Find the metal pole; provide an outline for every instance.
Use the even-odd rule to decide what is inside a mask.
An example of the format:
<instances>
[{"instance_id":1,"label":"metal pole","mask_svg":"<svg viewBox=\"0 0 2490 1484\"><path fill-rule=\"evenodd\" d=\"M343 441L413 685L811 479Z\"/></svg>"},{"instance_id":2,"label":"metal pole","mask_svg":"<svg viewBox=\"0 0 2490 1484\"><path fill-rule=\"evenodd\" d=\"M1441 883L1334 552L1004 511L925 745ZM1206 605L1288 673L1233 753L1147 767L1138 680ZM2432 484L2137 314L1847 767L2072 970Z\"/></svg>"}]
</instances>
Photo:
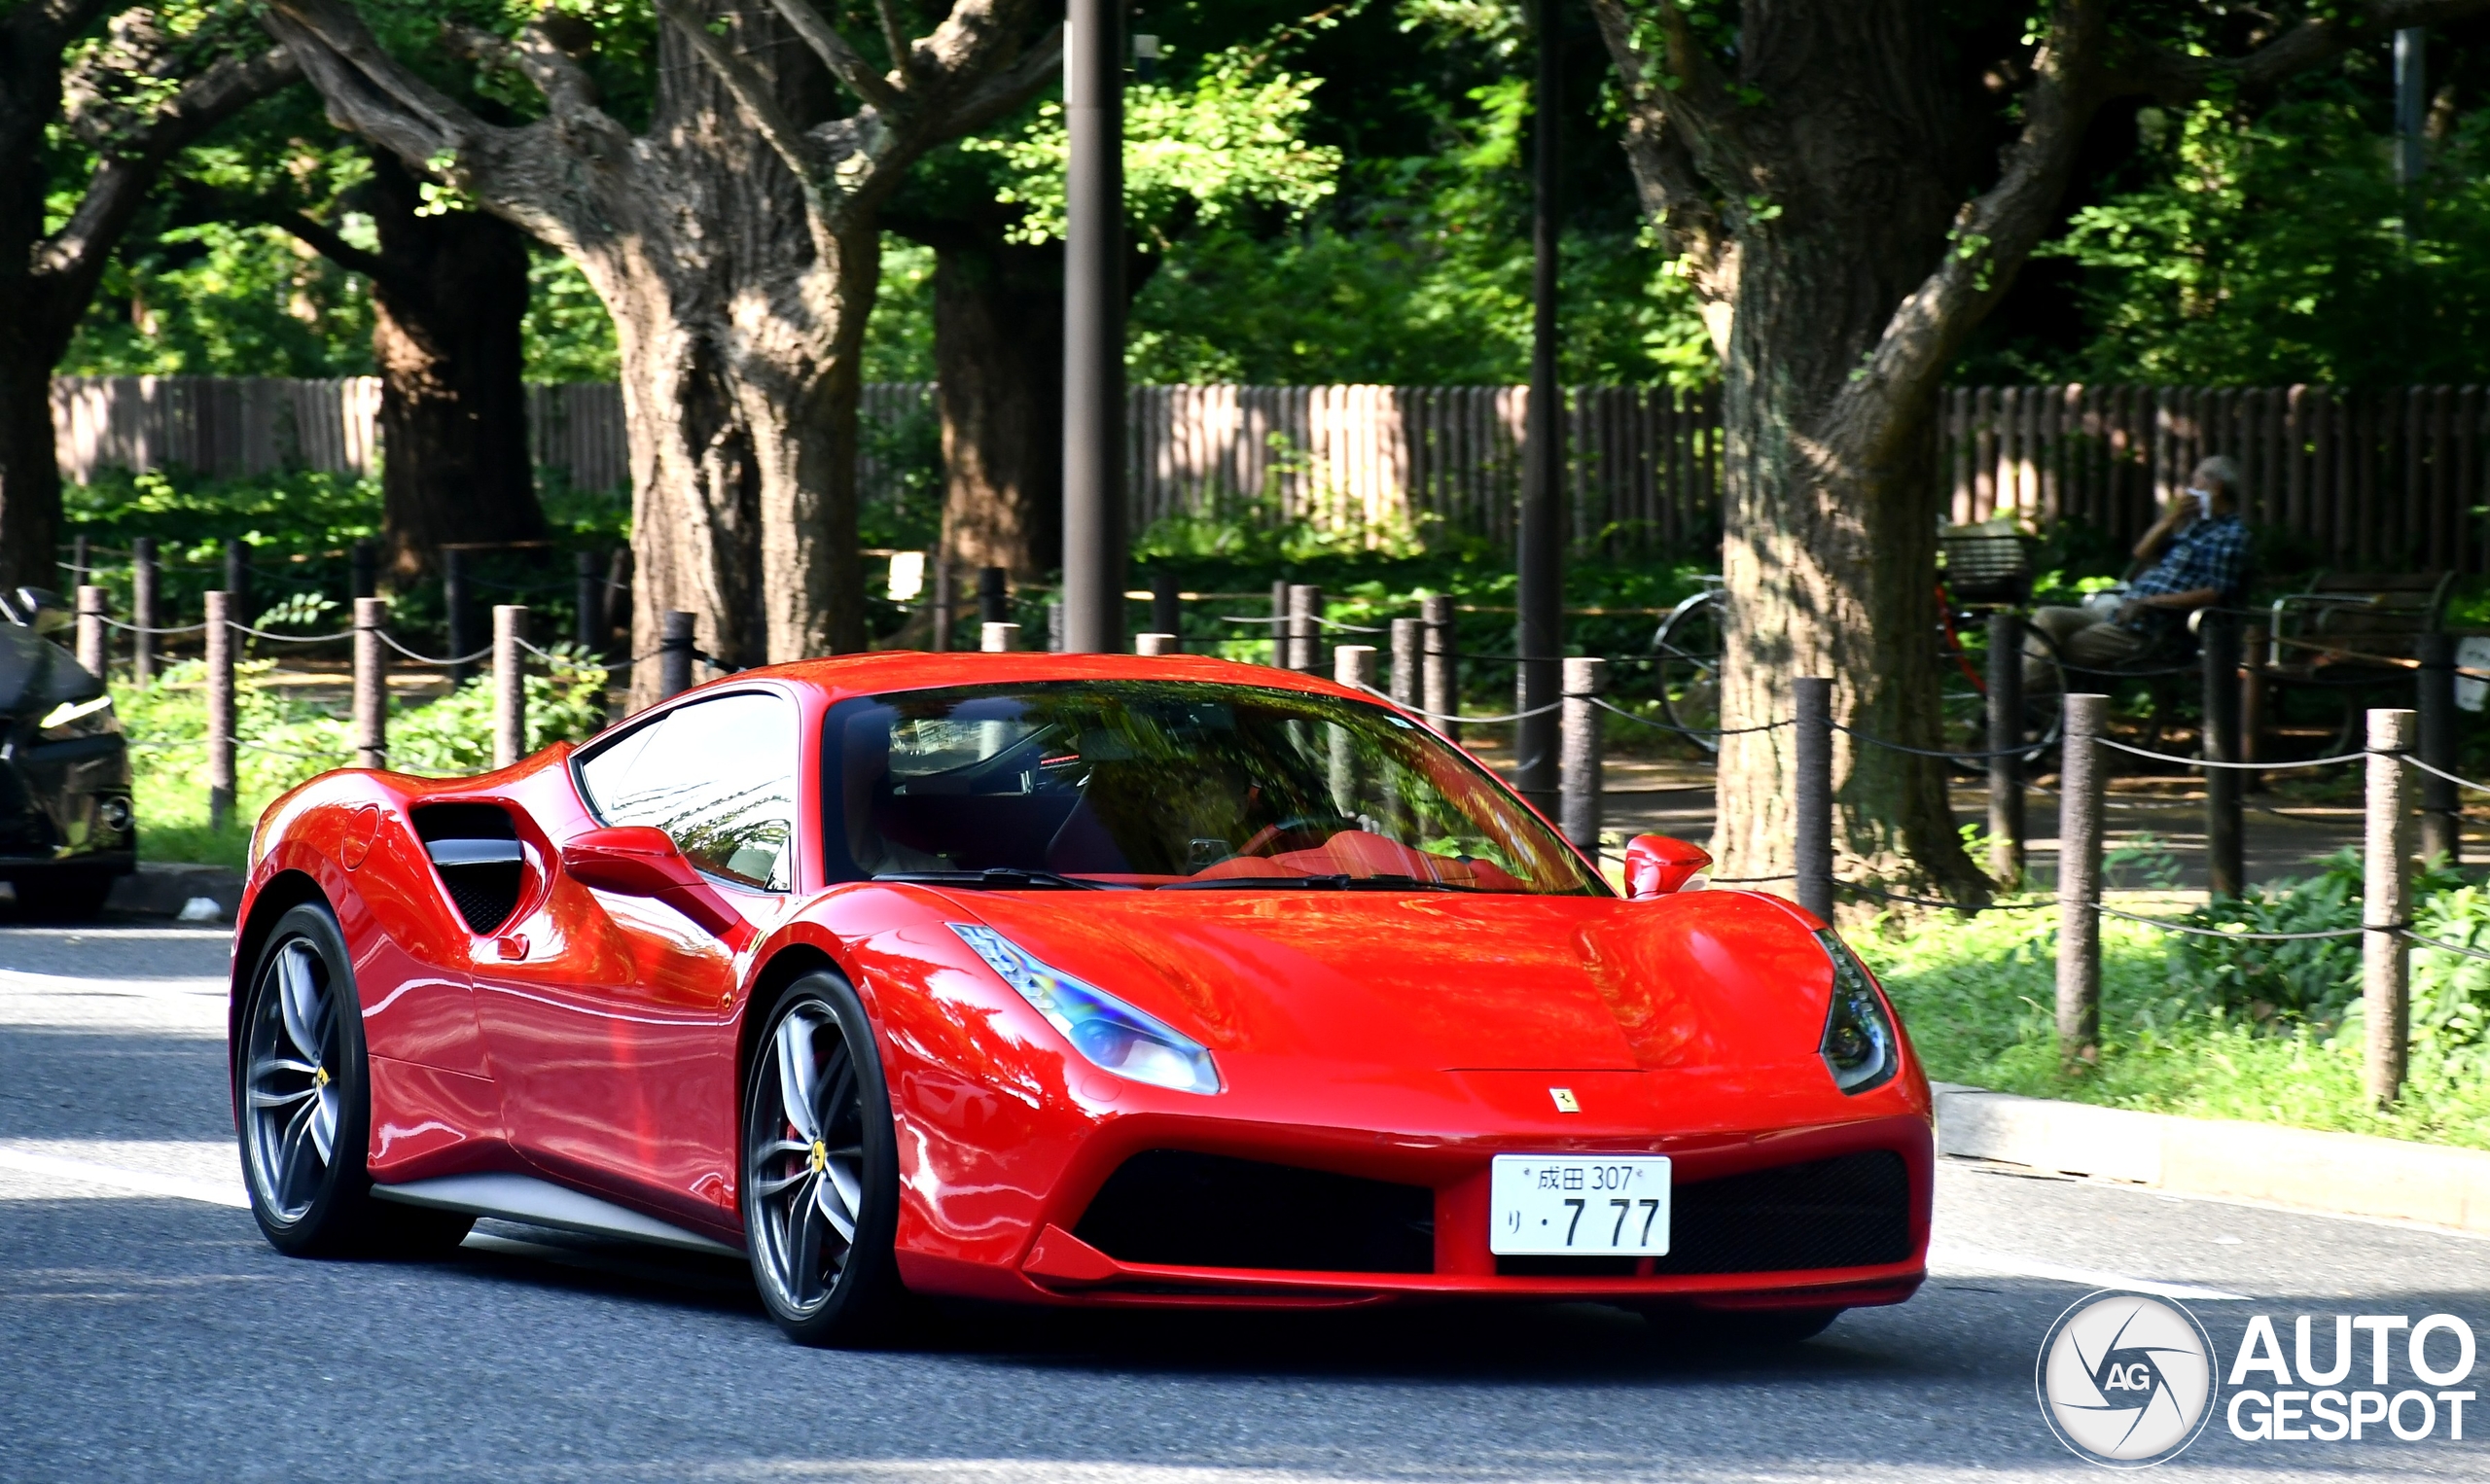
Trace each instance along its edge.
<instances>
[{"instance_id":1,"label":"metal pole","mask_svg":"<svg viewBox=\"0 0 2490 1484\"><path fill-rule=\"evenodd\" d=\"M2096 741L2105 728L2109 697L2095 694L2071 694L2064 697L2058 878L2059 922L2056 983L2056 1029L2062 1068L2096 1062L2098 1054L2100 984L2100 924L2103 760Z\"/></svg>"},{"instance_id":2,"label":"metal pole","mask_svg":"<svg viewBox=\"0 0 2490 1484\"><path fill-rule=\"evenodd\" d=\"M2375 709L2368 711L2364 866L2363 977L2365 1030L2365 1091L2375 1106L2387 1107L2399 1098L2408 1066L2408 945L2403 936L2410 909L2409 771L2401 761L2415 739L2417 716L2410 710Z\"/></svg>"},{"instance_id":3,"label":"metal pole","mask_svg":"<svg viewBox=\"0 0 2490 1484\"><path fill-rule=\"evenodd\" d=\"M1063 571L1067 648L1075 652L1115 654L1122 651L1124 337L1122 130L1123 0L1070 0L1063 53L1067 142L1065 294Z\"/></svg>"},{"instance_id":4,"label":"metal pole","mask_svg":"<svg viewBox=\"0 0 2490 1484\"><path fill-rule=\"evenodd\" d=\"M1398 706L1410 707L1421 705L1423 664L1423 626L1421 620L1404 618L1390 620L1391 670L1389 690L1392 699Z\"/></svg>"},{"instance_id":5,"label":"metal pole","mask_svg":"<svg viewBox=\"0 0 2490 1484\"><path fill-rule=\"evenodd\" d=\"M250 623L255 612L252 585L251 545L246 539L234 538L227 542L225 551L225 590L229 596L229 610L234 621Z\"/></svg>"},{"instance_id":6,"label":"metal pole","mask_svg":"<svg viewBox=\"0 0 2490 1484\"><path fill-rule=\"evenodd\" d=\"M1424 627L1423 709L1438 719L1431 723L1447 740L1459 741L1460 724L1450 719L1459 711L1458 658L1456 614L1452 598L1444 594L1430 594L1421 599L1421 622Z\"/></svg>"},{"instance_id":7,"label":"metal pole","mask_svg":"<svg viewBox=\"0 0 2490 1484\"><path fill-rule=\"evenodd\" d=\"M1795 755L1795 897L1799 905L1829 923L1832 917L1832 679L1800 676L1794 681Z\"/></svg>"},{"instance_id":8,"label":"metal pole","mask_svg":"<svg viewBox=\"0 0 2490 1484\"><path fill-rule=\"evenodd\" d=\"M930 650L942 654L950 650L957 618L957 601L954 567L939 550L932 556L932 632Z\"/></svg>"},{"instance_id":9,"label":"metal pole","mask_svg":"<svg viewBox=\"0 0 2490 1484\"><path fill-rule=\"evenodd\" d=\"M1179 637L1175 634L1158 632L1141 633L1135 637L1135 652L1137 655L1150 656L1175 655L1182 653Z\"/></svg>"},{"instance_id":10,"label":"metal pole","mask_svg":"<svg viewBox=\"0 0 2490 1484\"><path fill-rule=\"evenodd\" d=\"M76 640L78 664L100 680L105 678L108 658L104 618L107 612L107 595L104 586L83 583L76 591Z\"/></svg>"},{"instance_id":11,"label":"metal pole","mask_svg":"<svg viewBox=\"0 0 2490 1484\"><path fill-rule=\"evenodd\" d=\"M377 554L374 542L367 538L355 540L350 549L350 601L374 596L376 591Z\"/></svg>"},{"instance_id":12,"label":"metal pole","mask_svg":"<svg viewBox=\"0 0 2490 1484\"><path fill-rule=\"evenodd\" d=\"M1324 606L1321 587L1297 583L1289 588L1287 668L1313 674L1320 665L1321 634L1318 620Z\"/></svg>"},{"instance_id":13,"label":"metal pole","mask_svg":"<svg viewBox=\"0 0 2490 1484\"><path fill-rule=\"evenodd\" d=\"M2270 633L2265 622L2250 622L2243 627L2240 695L2240 754L2242 760L2254 761L2261 760L2266 723L2267 698L2266 676L2271 652ZM2243 787L2250 792L2261 790L2261 774L2243 772Z\"/></svg>"},{"instance_id":14,"label":"metal pole","mask_svg":"<svg viewBox=\"0 0 2490 1484\"><path fill-rule=\"evenodd\" d=\"M658 699L665 699L689 689L693 683L694 653L695 648L696 617L689 611L667 611L660 615Z\"/></svg>"},{"instance_id":15,"label":"metal pole","mask_svg":"<svg viewBox=\"0 0 2490 1484\"><path fill-rule=\"evenodd\" d=\"M1067 647L1066 607L1062 601L1049 601L1046 606L1047 650L1051 653L1064 653Z\"/></svg>"},{"instance_id":16,"label":"metal pole","mask_svg":"<svg viewBox=\"0 0 2490 1484\"><path fill-rule=\"evenodd\" d=\"M471 630L469 620L467 584L463 550L446 547L443 551L443 587L447 654L454 661L445 668L449 685L454 690L471 677L472 667L463 657L470 652Z\"/></svg>"},{"instance_id":17,"label":"metal pole","mask_svg":"<svg viewBox=\"0 0 2490 1484\"><path fill-rule=\"evenodd\" d=\"M1602 715L1594 701L1605 691L1607 660L1594 657L1566 657L1562 669L1564 694L1560 732L1560 825L1565 836L1596 864L1601 837L1604 778Z\"/></svg>"},{"instance_id":18,"label":"metal pole","mask_svg":"<svg viewBox=\"0 0 2490 1484\"><path fill-rule=\"evenodd\" d=\"M575 642L583 652L592 652L600 645L604 633L601 573L595 552L582 549L575 554Z\"/></svg>"},{"instance_id":19,"label":"metal pole","mask_svg":"<svg viewBox=\"0 0 2490 1484\"><path fill-rule=\"evenodd\" d=\"M2235 616L2208 611L2198 625L2204 676L2202 757L2208 761L2239 761L2240 631ZM2244 825L2242 813L2242 773L2234 768L2209 767L2205 770L2207 853L2209 889L2215 899L2244 896Z\"/></svg>"},{"instance_id":20,"label":"metal pole","mask_svg":"<svg viewBox=\"0 0 2490 1484\"><path fill-rule=\"evenodd\" d=\"M984 653L1010 653L1018 650L1019 624L1007 622L985 622L980 625L980 651Z\"/></svg>"},{"instance_id":21,"label":"metal pole","mask_svg":"<svg viewBox=\"0 0 2490 1484\"><path fill-rule=\"evenodd\" d=\"M1999 750L2022 747L2026 741L2023 709L2023 621L2014 612L2002 610L1991 615L1989 624L1987 748L1993 753L1988 760L1991 872L2010 887L2021 883L2026 867L2026 824L2021 754Z\"/></svg>"},{"instance_id":22,"label":"metal pole","mask_svg":"<svg viewBox=\"0 0 2490 1484\"><path fill-rule=\"evenodd\" d=\"M352 713L357 767L381 769L387 765L387 650L382 638L388 619L388 600L374 597L360 597L354 600L353 681Z\"/></svg>"},{"instance_id":23,"label":"metal pole","mask_svg":"<svg viewBox=\"0 0 2490 1484\"><path fill-rule=\"evenodd\" d=\"M204 597L206 689L206 745L208 775L208 822L211 832L223 832L231 823L236 795L234 666L231 594L212 590Z\"/></svg>"},{"instance_id":24,"label":"metal pole","mask_svg":"<svg viewBox=\"0 0 2490 1484\"><path fill-rule=\"evenodd\" d=\"M1516 711L1530 712L1559 699L1563 647L1563 477L1565 463L1564 393L1558 379L1558 275L1562 96L1561 0L1537 0L1533 21L1538 43L1534 140L1533 285L1534 326L1521 502L1517 524ZM1558 725L1554 713L1523 717L1515 732L1515 781L1517 790L1545 811L1556 802Z\"/></svg>"},{"instance_id":25,"label":"metal pole","mask_svg":"<svg viewBox=\"0 0 2490 1484\"><path fill-rule=\"evenodd\" d=\"M1179 579L1175 572L1162 568L1153 572L1151 625L1153 632L1178 637L1181 651L1183 600Z\"/></svg>"},{"instance_id":26,"label":"metal pole","mask_svg":"<svg viewBox=\"0 0 2490 1484\"><path fill-rule=\"evenodd\" d=\"M2454 698L2455 636L2435 631L2419 637L2418 706L2418 749L2420 760L2442 770L2454 771L2458 759L2458 719ZM2421 808L2419 854L2423 861L2440 861L2449 867L2460 864L2462 845L2462 802L2458 786L2447 779L2422 772L2417 780Z\"/></svg>"},{"instance_id":27,"label":"metal pole","mask_svg":"<svg viewBox=\"0 0 2490 1484\"><path fill-rule=\"evenodd\" d=\"M141 536L132 540L133 630L132 637L132 681L142 687L151 683L155 675L156 635L150 631L158 626L158 567L154 538Z\"/></svg>"},{"instance_id":28,"label":"metal pole","mask_svg":"<svg viewBox=\"0 0 2490 1484\"><path fill-rule=\"evenodd\" d=\"M528 608L522 605L495 605L492 611L494 629L492 652L494 697L494 767L508 767L526 756L526 703L523 643L528 633Z\"/></svg>"},{"instance_id":29,"label":"metal pole","mask_svg":"<svg viewBox=\"0 0 2490 1484\"><path fill-rule=\"evenodd\" d=\"M2425 167L2423 145L2427 107L2425 31L2420 27L2397 29L2394 38L2394 73L2398 141L2395 171L2398 184L2409 193L2416 193ZM2416 225L2407 219L2404 230L2408 240Z\"/></svg>"}]
</instances>

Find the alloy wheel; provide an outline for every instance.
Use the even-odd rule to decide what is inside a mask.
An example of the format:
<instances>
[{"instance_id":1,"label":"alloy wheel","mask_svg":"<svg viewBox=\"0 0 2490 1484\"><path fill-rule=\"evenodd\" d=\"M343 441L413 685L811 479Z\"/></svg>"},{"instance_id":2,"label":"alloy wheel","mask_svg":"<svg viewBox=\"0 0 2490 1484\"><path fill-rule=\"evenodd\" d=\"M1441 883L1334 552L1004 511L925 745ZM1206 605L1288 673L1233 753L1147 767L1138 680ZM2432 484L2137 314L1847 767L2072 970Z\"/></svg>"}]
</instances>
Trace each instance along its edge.
<instances>
[{"instance_id":1,"label":"alloy wheel","mask_svg":"<svg viewBox=\"0 0 2490 1484\"><path fill-rule=\"evenodd\" d=\"M333 989L327 964L309 941L299 937L286 942L267 961L253 1000L247 1045L244 1119L251 1178L267 1213L280 1224L302 1220L322 1190L335 1151L342 1100L339 1084L339 1039Z\"/></svg>"},{"instance_id":2,"label":"alloy wheel","mask_svg":"<svg viewBox=\"0 0 2490 1484\"><path fill-rule=\"evenodd\" d=\"M828 1303L855 1249L863 1192L865 1149L860 1087L851 1046L829 1005L807 999L792 1007L776 1024L756 1079L745 1176L748 1238L765 1279L791 1317L817 1313Z\"/></svg>"}]
</instances>

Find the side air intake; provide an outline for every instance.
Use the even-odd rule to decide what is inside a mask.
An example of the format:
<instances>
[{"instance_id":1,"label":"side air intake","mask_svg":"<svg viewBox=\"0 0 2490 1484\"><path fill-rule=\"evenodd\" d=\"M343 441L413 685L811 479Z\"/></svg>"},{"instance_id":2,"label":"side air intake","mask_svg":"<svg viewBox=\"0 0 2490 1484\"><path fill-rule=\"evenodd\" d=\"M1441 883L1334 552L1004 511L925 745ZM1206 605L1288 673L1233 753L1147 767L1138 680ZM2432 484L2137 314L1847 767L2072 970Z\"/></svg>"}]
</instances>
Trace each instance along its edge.
<instances>
[{"instance_id":1,"label":"side air intake","mask_svg":"<svg viewBox=\"0 0 2490 1484\"><path fill-rule=\"evenodd\" d=\"M454 906L473 933L482 936L496 932L516 911L522 884L523 855L514 823L506 810L493 804L447 803L415 807L410 814L415 829Z\"/></svg>"}]
</instances>

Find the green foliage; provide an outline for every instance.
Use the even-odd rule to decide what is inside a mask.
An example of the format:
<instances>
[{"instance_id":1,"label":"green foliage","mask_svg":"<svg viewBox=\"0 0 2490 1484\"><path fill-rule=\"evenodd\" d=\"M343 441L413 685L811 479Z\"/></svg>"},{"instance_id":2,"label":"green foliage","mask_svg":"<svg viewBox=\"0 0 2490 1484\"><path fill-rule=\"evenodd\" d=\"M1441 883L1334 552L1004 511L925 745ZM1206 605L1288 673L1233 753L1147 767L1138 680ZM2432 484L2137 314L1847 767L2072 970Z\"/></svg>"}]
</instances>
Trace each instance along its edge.
<instances>
[{"instance_id":1,"label":"green foliage","mask_svg":"<svg viewBox=\"0 0 2490 1484\"><path fill-rule=\"evenodd\" d=\"M194 660L170 665L150 687L114 683L116 710L130 740L141 854L149 859L196 861L239 866L247 845L250 822L277 795L318 774L353 761L348 720L298 685L279 684L272 658L236 664L237 827L221 832L207 830L204 663ZM484 771L491 763L492 706L489 686L477 682L433 701L413 704L395 699L389 727L392 768L420 775L445 776ZM607 674L601 665L564 646L552 646L550 672L527 676L529 750L590 736L605 725Z\"/></svg>"},{"instance_id":2,"label":"green foliage","mask_svg":"<svg viewBox=\"0 0 2490 1484\"><path fill-rule=\"evenodd\" d=\"M1852 939L1883 978L1932 1077L2026 1094L2190 1115L2248 1119L2490 1148L2490 964L2419 948L2414 955L2410 1075L2405 1095L2391 1111L2374 1111L2362 1090L2363 1037L2356 938L2279 944L2186 936L2113 918L2102 921L2102 1042L2099 1062L2071 1076L2060 1071L2054 1034L2055 907L1961 918L1886 919ZM2253 901L2201 909L2186 917L2204 925L2253 924L2256 931L2311 931L2358 923L2358 901L2343 902L2344 862L2335 859L2312 877L2261 891ZM2441 875L2423 880L2414 932L2490 951L2490 893ZM2273 997L2296 994L2303 1012Z\"/></svg>"},{"instance_id":3,"label":"green foliage","mask_svg":"<svg viewBox=\"0 0 2490 1484\"><path fill-rule=\"evenodd\" d=\"M558 254L542 251L531 253L529 304L522 322L524 379L536 382L616 381L619 377L619 351L612 320L600 297L577 264Z\"/></svg>"},{"instance_id":4,"label":"green foliage","mask_svg":"<svg viewBox=\"0 0 2490 1484\"><path fill-rule=\"evenodd\" d=\"M1220 226L1255 206L1272 206L1292 217L1302 214L1334 193L1341 159L1338 149L1308 144L1300 132L1322 81L1268 66L1267 53L1238 46L1211 54L1185 86L1136 81L1125 88L1124 195L1128 219L1142 237L1163 252L1185 219ZM1038 244L1063 235L1068 131L1062 104L1048 101L1015 134L966 141L963 150L998 154L1013 172L998 200L1026 208L1012 235L1014 240Z\"/></svg>"},{"instance_id":5,"label":"green foliage","mask_svg":"<svg viewBox=\"0 0 2490 1484\"><path fill-rule=\"evenodd\" d=\"M2477 379L2479 341L2490 323L2490 113L2465 114L2436 152L2411 239L2405 238L2407 197L2394 180L2388 143L2347 99L2292 101L2247 122L2217 101L2178 114L2149 108L2140 116L2139 185L2077 211L2065 237L2041 251L2079 265L2091 342L2071 365L2032 368L2094 380L2254 384L2307 380L2368 385Z\"/></svg>"},{"instance_id":6,"label":"green foliage","mask_svg":"<svg viewBox=\"0 0 2490 1484\"><path fill-rule=\"evenodd\" d=\"M865 336L863 379L869 382L917 382L937 379L933 338L933 296L936 251L886 231L881 236L880 284Z\"/></svg>"}]
</instances>

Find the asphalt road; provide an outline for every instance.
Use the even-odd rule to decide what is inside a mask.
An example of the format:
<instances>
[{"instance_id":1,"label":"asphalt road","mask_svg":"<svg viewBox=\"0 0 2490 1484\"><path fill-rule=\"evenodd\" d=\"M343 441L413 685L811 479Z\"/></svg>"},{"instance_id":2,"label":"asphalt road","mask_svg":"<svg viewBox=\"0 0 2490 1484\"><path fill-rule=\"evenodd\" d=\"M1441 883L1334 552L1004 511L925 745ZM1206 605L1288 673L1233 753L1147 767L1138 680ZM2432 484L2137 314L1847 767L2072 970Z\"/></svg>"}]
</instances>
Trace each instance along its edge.
<instances>
[{"instance_id":1,"label":"asphalt road","mask_svg":"<svg viewBox=\"0 0 2490 1484\"><path fill-rule=\"evenodd\" d=\"M2251 1315L2269 1314L2290 1349L2294 1315L2455 1313L2490 1345L2490 1241L2415 1228L2209 1202L1957 1164L1939 1174L1937 1275L1907 1306L1848 1314L1817 1341L1772 1353L1673 1345L1626 1314L1591 1306L1403 1309L1322 1316L1100 1316L946 1311L901 1349L860 1354L806 1352L784 1343L760 1313L741 1266L488 1224L453 1259L425 1265L303 1262L276 1255L240 1208L222 1073L221 934L127 926L85 931L0 930L0 1480L513 1479L1061 1480L1154 1484L1430 1479L1935 1479L2085 1475L2044 1427L2034 1399L2034 1355L2052 1319L2091 1288L2141 1281L2239 1294L2190 1299L2226 1368ZM2168 1474L2490 1479L2490 1415L2471 1408L2466 1440L2399 1441L2371 1426L2363 1443L2240 1442L2217 1420Z\"/></svg>"}]
</instances>

